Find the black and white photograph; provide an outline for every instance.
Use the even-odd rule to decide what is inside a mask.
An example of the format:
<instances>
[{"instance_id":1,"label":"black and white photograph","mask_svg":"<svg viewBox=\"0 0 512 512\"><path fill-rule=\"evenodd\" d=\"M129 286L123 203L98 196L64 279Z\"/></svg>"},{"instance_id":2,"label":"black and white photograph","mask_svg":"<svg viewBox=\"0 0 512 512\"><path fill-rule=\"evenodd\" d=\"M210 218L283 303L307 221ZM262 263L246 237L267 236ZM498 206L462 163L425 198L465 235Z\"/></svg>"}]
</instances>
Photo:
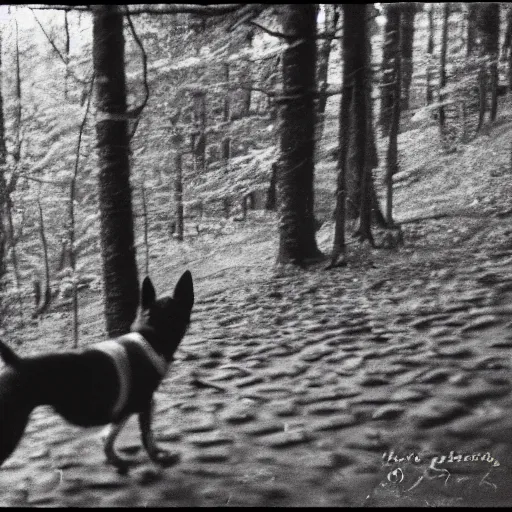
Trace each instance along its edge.
<instances>
[{"instance_id":1,"label":"black and white photograph","mask_svg":"<svg viewBox=\"0 0 512 512\"><path fill-rule=\"evenodd\" d=\"M338 4L0 4L0 507L512 507L512 4L508 2L394 2Z\"/></svg>"}]
</instances>

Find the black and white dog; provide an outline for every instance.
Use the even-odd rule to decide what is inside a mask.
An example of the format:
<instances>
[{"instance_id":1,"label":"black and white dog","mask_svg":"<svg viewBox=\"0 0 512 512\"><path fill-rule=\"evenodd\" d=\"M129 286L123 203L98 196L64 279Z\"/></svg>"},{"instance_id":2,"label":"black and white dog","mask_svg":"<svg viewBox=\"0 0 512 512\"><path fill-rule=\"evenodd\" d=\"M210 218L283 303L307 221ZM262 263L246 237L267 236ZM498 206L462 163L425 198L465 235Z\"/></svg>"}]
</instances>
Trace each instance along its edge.
<instances>
[{"instance_id":1,"label":"black and white dog","mask_svg":"<svg viewBox=\"0 0 512 512\"><path fill-rule=\"evenodd\" d=\"M120 457L114 450L114 441L132 413L138 414L143 444L152 461L164 464L176 458L157 447L152 434L151 426L153 394L161 382L188 327L194 300L192 274L187 270L178 281L172 297L157 298L152 282L147 276L143 281L140 304L137 315L129 333L118 338L95 344L78 351L55 352L31 357L19 357L4 343L0 341L0 354L7 367L0 375L0 465L12 454L22 436L32 410L39 405L51 405L61 416L74 425L86 427L110 424L105 443L106 460L121 470L127 469L130 461Z\"/></svg>"}]
</instances>

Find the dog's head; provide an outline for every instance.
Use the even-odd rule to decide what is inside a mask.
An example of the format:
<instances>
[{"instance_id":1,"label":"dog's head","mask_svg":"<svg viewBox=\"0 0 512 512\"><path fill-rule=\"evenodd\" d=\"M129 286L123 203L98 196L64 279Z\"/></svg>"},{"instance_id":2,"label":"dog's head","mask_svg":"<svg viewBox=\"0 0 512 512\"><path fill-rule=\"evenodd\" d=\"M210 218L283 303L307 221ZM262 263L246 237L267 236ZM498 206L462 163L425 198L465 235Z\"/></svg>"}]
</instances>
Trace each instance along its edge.
<instances>
[{"instance_id":1,"label":"dog's head","mask_svg":"<svg viewBox=\"0 0 512 512\"><path fill-rule=\"evenodd\" d=\"M143 334L148 333L152 334L151 338L158 342L158 346L153 347L163 355L166 360L170 361L185 333L190 322L191 311L194 303L194 294L192 276L188 269L178 281L172 297L163 297L157 299L155 289L149 277L145 277L142 286L140 303L135 321L132 325L132 331L137 331Z\"/></svg>"}]
</instances>

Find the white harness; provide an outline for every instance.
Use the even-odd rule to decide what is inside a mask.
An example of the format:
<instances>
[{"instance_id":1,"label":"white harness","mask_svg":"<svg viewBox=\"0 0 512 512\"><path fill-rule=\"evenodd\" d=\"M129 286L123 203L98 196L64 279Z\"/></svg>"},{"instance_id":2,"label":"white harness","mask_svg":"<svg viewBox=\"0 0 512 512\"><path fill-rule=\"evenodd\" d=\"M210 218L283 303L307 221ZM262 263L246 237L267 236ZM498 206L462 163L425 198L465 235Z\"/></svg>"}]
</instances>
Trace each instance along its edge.
<instances>
[{"instance_id":1,"label":"white harness","mask_svg":"<svg viewBox=\"0 0 512 512\"><path fill-rule=\"evenodd\" d=\"M126 405L129 396L131 379L131 369L125 346L121 341L128 340L136 343L143 349L144 353L148 360L153 366L161 378L165 377L168 367L168 363L163 356L159 355L141 334L136 332L131 332L116 339L100 342L91 346L90 349L100 350L111 358L115 365L119 381L119 392L118 397L112 409L112 414L115 419L119 415Z\"/></svg>"}]
</instances>

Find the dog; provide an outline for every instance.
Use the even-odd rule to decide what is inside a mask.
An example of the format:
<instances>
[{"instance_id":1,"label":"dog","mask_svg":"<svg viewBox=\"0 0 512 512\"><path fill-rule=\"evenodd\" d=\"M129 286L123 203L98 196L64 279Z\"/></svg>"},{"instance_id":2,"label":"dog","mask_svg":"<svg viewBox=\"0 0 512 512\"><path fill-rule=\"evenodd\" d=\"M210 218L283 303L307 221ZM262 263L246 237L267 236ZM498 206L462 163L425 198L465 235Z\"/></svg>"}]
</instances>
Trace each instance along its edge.
<instances>
[{"instance_id":1,"label":"dog","mask_svg":"<svg viewBox=\"0 0 512 512\"><path fill-rule=\"evenodd\" d=\"M153 394L162 380L189 325L194 299L192 275L187 270L177 282L173 296L157 299L155 290L149 276L144 279L136 318L131 327L131 332L114 339L94 344L78 351L55 352L31 357L21 357L0 340L0 355L7 367L0 375L0 465L12 454L21 439L32 410L39 405L51 405L57 413L72 424L84 427L108 425L104 448L107 462L115 466L121 471L126 471L132 461L119 456L114 449L115 440L131 415L138 414L142 443L151 460L162 465L176 461L176 457L157 446L151 431Z\"/></svg>"}]
</instances>

